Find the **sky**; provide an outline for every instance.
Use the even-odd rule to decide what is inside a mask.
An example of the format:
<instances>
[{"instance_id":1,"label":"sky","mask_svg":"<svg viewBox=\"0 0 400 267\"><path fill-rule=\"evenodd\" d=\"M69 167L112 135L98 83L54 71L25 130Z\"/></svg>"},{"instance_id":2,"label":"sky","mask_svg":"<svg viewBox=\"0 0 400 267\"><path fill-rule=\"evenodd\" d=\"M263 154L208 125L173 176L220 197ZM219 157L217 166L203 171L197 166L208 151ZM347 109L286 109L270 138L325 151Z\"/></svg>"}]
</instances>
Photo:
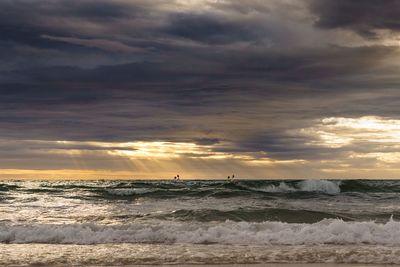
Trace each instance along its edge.
<instances>
[{"instance_id":1,"label":"sky","mask_svg":"<svg viewBox=\"0 0 400 267\"><path fill-rule=\"evenodd\" d=\"M179 173L182 178L224 178L233 173L239 178L400 178L400 19L400 1L347 0L41 0L1 0L0 6L0 179L106 179L169 179Z\"/></svg>"}]
</instances>

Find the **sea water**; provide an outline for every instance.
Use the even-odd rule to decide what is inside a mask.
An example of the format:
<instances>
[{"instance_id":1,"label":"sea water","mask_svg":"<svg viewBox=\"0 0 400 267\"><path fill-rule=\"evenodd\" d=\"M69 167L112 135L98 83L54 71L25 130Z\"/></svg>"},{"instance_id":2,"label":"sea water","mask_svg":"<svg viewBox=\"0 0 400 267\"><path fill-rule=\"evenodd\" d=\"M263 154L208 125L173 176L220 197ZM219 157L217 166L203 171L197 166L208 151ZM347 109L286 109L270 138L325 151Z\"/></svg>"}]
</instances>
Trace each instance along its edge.
<instances>
[{"instance_id":1,"label":"sea water","mask_svg":"<svg viewBox=\"0 0 400 267\"><path fill-rule=\"evenodd\" d=\"M218 264L251 263L355 263L400 264L400 181L344 180L238 181L4 181L0 182L0 265L122 265L145 264Z\"/></svg>"}]
</instances>

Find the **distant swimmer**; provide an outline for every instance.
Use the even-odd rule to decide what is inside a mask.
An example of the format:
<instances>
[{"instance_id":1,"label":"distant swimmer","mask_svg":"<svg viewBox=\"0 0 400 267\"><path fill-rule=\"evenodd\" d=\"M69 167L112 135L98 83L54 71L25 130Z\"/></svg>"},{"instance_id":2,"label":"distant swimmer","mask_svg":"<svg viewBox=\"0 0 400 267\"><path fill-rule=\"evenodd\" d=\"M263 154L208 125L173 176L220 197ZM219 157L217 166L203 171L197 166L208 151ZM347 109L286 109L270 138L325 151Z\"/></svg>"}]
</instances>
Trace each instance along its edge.
<instances>
[{"instance_id":1,"label":"distant swimmer","mask_svg":"<svg viewBox=\"0 0 400 267\"><path fill-rule=\"evenodd\" d=\"M177 180L181 180L180 179L179 173L176 177L177 177Z\"/></svg>"},{"instance_id":2,"label":"distant swimmer","mask_svg":"<svg viewBox=\"0 0 400 267\"><path fill-rule=\"evenodd\" d=\"M232 176L228 176L227 179L227 180L229 183L233 183L234 181L235 176L233 173Z\"/></svg>"}]
</instances>

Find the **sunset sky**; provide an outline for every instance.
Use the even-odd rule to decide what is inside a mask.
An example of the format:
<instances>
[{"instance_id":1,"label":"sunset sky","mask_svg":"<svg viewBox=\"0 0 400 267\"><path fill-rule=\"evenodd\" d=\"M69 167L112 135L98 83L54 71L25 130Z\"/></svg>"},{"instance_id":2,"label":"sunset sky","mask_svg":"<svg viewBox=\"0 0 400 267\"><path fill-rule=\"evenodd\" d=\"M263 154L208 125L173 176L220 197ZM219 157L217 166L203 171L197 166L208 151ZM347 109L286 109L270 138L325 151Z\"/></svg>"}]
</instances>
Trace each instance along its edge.
<instances>
[{"instance_id":1,"label":"sunset sky","mask_svg":"<svg viewBox=\"0 0 400 267\"><path fill-rule=\"evenodd\" d=\"M147 179L170 178L179 173L182 178L223 178L234 173L239 178L400 178L400 1L394 0L165 0L1 0L0 8L0 178L57 178L61 179L128 178Z\"/></svg>"}]
</instances>

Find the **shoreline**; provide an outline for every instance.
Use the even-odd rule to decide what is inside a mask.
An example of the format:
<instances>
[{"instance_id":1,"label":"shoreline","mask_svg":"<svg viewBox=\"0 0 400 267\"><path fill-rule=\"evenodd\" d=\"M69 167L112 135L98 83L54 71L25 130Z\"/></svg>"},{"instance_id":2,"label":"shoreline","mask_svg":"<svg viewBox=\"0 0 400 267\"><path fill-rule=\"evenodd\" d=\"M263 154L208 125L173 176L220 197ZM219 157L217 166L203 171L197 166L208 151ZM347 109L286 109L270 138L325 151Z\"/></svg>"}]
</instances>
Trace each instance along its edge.
<instances>
[{"instance_id":1,"label":"shoreline","mask_svg":"<svg viewBox=\"0 0 400 267\"><path fill-rule=\"evenodd\" d=\"M381 267L398 266L395 264L372 264L374 263L368 264L353 264L331 263L267 263L261 264L263 263L257 263L253 264L249 263L250 264L193 264L188 264L166 265L130 265L112 266L115 267L178 267L176 266L183 267L227 267L231 266L238 267L321 267L319 266L328 267ZM91 267L100 267L98 266L88 266Z\"/></svg>"},{"instance_id":2,"label":"shoreline","mask_svg":"<svg viewBox=\"0 0 400 267\"><path fill-rule=\"evenodd\" d=\"M245 246L213 245L188 245L132 244L122 243L120 244L82 245L40 244L0 244L0 266L79 266L98 267L102 266L129 267L147 267L152 266L173 267L177 266L188 267L226 267L230 266L243 267L304 267L308 266L315 267L319 266L330 267L364 267L374 266L378 267L391 266L396 266L400 264L400 247L382 246L345 246L335 245L313 246Z\"/></svg>"}]
</instances>

